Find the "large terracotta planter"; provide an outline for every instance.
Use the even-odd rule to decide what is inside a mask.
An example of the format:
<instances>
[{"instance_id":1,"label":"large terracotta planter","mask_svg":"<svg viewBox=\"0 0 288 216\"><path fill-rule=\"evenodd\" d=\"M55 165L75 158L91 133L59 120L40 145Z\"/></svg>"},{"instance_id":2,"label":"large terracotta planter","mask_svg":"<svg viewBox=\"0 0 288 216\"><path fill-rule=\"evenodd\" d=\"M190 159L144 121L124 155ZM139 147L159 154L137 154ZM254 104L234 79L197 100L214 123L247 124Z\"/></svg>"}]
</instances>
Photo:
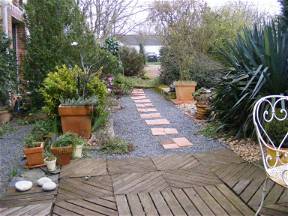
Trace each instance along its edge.
<instances>
[{"instance_id":1,"label":"large terracotta planter","mask_svg":"<svg viewBox=\"0 0 288 216\"><path fill-rule=\"evenodd\" d=\"M176 91L176 99L180 101L193 101L193 97L192 95L195 91L197 84L196 82L192 81L178 81L175 83Z\"/></svg>"},{"instance_id":2,"label":"large terracotta planter","mask_svg":"<svg viewBox=\"0 0 288 216\"><path fill-rule=\"evenodd\" d=\"M196 105L197 110L196 111L196 119L203 120L207 118L209 116L210 112L210 106L208 104L200 103L197 102Z\"/></svg>"},{"instance_id":3,"label":"large terracotta planter","mask_svg":"<svg viewBox=\"0 0 288 216\"><path fill-rule=\"evenodd\" d=\"M91 120L92 106L66 106L60 105L58 108L59 115L61 116L61 121L62 129L63 133L70 132L75 133L82 137L86 139L89 139L91 134Z\"/></svg>"},{"instance_id":4,"label":"large terracotta planter","mask_svg":"<svg viewBox=\"0 0 288 216\"><path fill-rule=\"evenodd\" d=\"M43 156L44 150L44 143L42 142L40 142L38 147L28 148L24 148L24 153L26 157L26 166L29 168L44 166Z\"/></svg>"},{"instance_id":5,"label":"large terracotta planter","mask_svg":"<svg viewBox=\"0 0 288 216\"><path fill-rule=\"evenodd\" d=\"M60 147L53 147L52 145L51 150L51 152L56 156L57 160L57 164L61 165L65 165L69 164L71 159L72 159L73 148L71 144L70 146Z\"/></svg>"},{"instance_id":6,"label":"large terracotta planter","mask_svg":"<svg viewBox=\"0 0 288 216\"><path fill-rule=\"evenodd\" d=\"M0 110L0 122L1 124L9 122L12 118L12 114L7 110Z\"/></svg>"}]
</instances>

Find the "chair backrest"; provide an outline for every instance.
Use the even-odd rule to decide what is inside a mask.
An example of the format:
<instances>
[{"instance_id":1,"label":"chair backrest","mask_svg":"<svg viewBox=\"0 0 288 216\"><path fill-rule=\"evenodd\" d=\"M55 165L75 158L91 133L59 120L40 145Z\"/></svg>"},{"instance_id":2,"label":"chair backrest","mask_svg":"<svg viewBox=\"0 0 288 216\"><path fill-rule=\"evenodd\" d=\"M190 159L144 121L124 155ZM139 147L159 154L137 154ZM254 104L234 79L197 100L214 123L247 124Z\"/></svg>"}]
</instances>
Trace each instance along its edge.
<instances>
[{"instance_id":1,"label":"chair backrest","mask_svg":"<svg viewBox=\"0 0 288 216\"><path fill-rule=\"evenodd\" d=\"M270 133L269 135L265 128L265 125L270 123L274 121L280 122L288 120L288 96L274 95L264 97L257 101L254 107L253 112L253 120L256 130L258 140L260 145L263 162L265 169L271 168L288 162L288 154L282 148L284 143L288 142L288 130L285 135L283 133L283 138L280 142L272 139ZM277 127L274 128L277 130Z\"/></svg>"}]
</instances>

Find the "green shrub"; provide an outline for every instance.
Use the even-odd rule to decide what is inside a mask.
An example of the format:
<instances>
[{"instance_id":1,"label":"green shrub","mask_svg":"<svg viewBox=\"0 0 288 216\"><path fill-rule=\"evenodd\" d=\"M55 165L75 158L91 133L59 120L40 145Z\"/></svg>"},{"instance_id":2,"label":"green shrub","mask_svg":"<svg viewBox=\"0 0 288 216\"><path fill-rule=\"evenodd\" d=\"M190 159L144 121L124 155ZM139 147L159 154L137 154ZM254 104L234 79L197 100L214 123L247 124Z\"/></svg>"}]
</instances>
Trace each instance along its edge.
<instances>
[{"instance_id":1,"label":"green shrub","mask_svg":"<svg viewBox=\"0 0 288 216\"><path fill-rule=\"evenodd\" d=\"M9 95L9 91L13 92L16 91L16 87L17 81L16 83L17 73L17 68L15 51L11 49L10 42L8 38L4 33L0 31L0 84L0 106L7 105L8 103Z\"/></svg>"},{"instance_id":2,"label":"green shrub","mask_svg":"<svg viewBox=\"0 0 288 216\"><path fill-rule=\"evenodd\" d=\"M275 22L259 27L255 26L254 29L246 29L240 33L235 43L229 43L226 50L222 50L222 61L232 69L228 73L222 80L216 89L216 96L213 104L216 115L222 124L221 127L224 131L228 131L239 136L249 136L253 135L254 129L252 118L252 112L255 102L260 98L264 96L276 94L287 94L288 72L288 36L287 31L283 32Z\"/></svg>"},{"instance_id":3,"label":"green shrub","mask_svg":"<svg viewBox=\"0 0 288 216\"><path fill-rule=\"evenodd\" d=\"M80 137L78 135L71 133L66 133L57 138L57 140L53 143L53 147L63 147L71 145L74 146L81 145L85 145L86 142Z\"/></svg>"},{"instance_id":4,"label":"green shrub","mask_svg":"<svg viewBox=\"0 0 288 216\"><path fill-rule=\"evenodd\" d=\"M113 85L113 91L115 94L119 94L124 95L130 94L130 93L132 90L133 86L132 82L128 78L121 74L119 74L115 77Z\"/></svg>"},{"instance_id":5,"label":"green shrub","mask_svg":"<svg viewBox=\"0 0 288 216\"><path fill-rule=\"evenodd\" d=\"M102 145L100 150L104 153L107 154L122 154L129 153L131 151L131 147L125 140L118 138L112 138L114 139L109 139L109 141L103 145Z\"/></svg>"},{"instance_id":6,"label":"green shrub","mask_svg":"<svg viewBox=\"0 0 288 216\"><path fill-rule=\"evenodd\" d=\"M120 58L122 62L122 65L124 70L124 74L127 76L139 76L143 75L144 63L142 54L139 54L134 48L122 47L120 50Z\"/></svg>"},{"instance_id":7,"label":"green shrub","mask_svg":"<svg viewBox=\"0 0 288 216\"><path fill-rule=\"evenodd\" d=\"M53 116L58 116L58 108L61 99L77 99L81 97L87 98L95 95L98 99L98 103L96 109L98 113L103 112L105 108L106 98L107 94L107 90L105 85L99 78L97 74L92 74L88 77L78 66L74 66L72 69L68 69L64 64L62 67L57 67L55 71L49 73L46 79L44 80L43 85L40 91L43 96L45 103L44 110L48 115ZM79 80L80 82L76 81Z\"/></svg>"}]
</instances>

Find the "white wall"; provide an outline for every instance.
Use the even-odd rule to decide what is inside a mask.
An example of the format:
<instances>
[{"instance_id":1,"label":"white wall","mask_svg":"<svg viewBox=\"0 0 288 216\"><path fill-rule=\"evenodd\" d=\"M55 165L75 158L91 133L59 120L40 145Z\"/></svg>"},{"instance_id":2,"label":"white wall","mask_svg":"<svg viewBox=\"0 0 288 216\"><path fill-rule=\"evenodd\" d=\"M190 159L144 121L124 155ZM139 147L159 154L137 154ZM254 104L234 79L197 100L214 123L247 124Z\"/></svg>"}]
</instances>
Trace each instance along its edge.
<instances>
[{"instance_id":1,"label":"white wall","mask_svg":"<svg viewBox=\"0 0 288 216\"><path fill-rule=\"evenodd\" d=\"M156 55L160 55L160 52L161 46L146 46L148 45L144 46L144 50L146 54L147 53L152 52L158 54ZM140 47L138 46L131 46L133 45L127 47L135 48L139 53L139 51Z\"/></svg>"}]
</instances>

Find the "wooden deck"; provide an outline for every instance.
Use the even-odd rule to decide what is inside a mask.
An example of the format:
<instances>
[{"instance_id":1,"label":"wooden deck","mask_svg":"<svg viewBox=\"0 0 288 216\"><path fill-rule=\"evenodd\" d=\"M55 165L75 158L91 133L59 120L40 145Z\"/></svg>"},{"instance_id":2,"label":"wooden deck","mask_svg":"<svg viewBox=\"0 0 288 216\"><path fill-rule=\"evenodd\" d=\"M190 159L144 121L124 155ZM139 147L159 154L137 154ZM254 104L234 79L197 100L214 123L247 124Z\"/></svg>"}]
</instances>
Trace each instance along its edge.
<instances>
[{"instance_id":1,"label":"wooden deck","mask_svg":"<svg viewBox=\"0 0 288 216\"><path fill-rule=\"evenodd\" d=\"M38 191L33 191L21 194L15 192L0 200L0 215L45 215L49 214L56 215L135 215L205 215L254 215L259 204L262 190L261 186L265 178L265 172L257 166L245 162L229 150L221 150L215 152L199 154L180 154L147 158L119 160L96 160L86 159L75 161L62 169L57 194L51 194ZM288 215L288 191L269 181L269 190L262 213L264 215Z\"/></svg>"}]
</instances>

